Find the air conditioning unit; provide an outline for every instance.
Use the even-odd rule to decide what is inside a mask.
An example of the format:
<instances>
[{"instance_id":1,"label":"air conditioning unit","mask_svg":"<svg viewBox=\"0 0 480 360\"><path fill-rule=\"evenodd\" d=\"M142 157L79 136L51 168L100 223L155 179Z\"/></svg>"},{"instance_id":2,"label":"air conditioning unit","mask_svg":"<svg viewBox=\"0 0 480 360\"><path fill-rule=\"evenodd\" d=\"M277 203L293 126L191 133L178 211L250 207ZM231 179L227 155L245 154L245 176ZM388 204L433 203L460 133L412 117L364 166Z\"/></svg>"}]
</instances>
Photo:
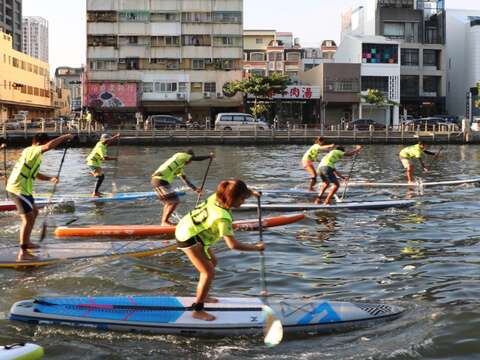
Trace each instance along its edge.
<instances>
[{"instance_id":1,"label":"air conditioning unit","mask_svg":"<svg viewBox=\"0 0 480 360\"><path fill-rule=\"evenodd\" d=\"M184 99L186 98L186 94L184 93L177 93L177 99Z\"/></svg>"},{"instance_id":2,"label":"air conditioning unit","mask_svg":"<svg viewBox=\"0 0 480 360\"><path fill-rule=\"evenodd\" d=\"M211 93L209 92L205 92L203 93L204 97L205 98L211 98Z\"/></svg>"},{"instance_id":3,"label":"air conditioning unit","mask_svg":"<svg viewBox=\"0 0 480 360\"><path fill-rule=\"evenodd\" d=\"M220 92L218 93L217 94L217 98L224 98L224 94Z\"/></svg>"},{"instance_id":4,"label":"air conditioning unit","mask_svg":"<svg viewBox=\"0 0 480 360\"><path fill-rule=\"evenodd\" d=\"M123 59L119 59L119 64L126 64L126 60L124 57Z\"/></svg>"}]
</instances>

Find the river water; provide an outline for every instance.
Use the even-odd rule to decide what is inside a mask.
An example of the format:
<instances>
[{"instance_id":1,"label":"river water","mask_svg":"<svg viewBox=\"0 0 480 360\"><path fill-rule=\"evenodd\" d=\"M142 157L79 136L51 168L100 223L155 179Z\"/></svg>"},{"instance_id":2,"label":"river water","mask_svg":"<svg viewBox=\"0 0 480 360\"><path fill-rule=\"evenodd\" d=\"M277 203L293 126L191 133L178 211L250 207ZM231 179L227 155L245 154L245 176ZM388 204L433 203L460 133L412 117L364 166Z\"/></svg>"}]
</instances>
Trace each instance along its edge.
<instances>
[{"instance_id":1,"label":"river water","mask_svg":"<svg viewBox=\"0 0 480 360\"><path fill-rule=\"evenodd\" d=\"M368 189L351 191L349 199L413 198L419 201L414 208L376 211L311 212L303 222L265 232L268 286L272 299L299 298L314 299L322 297L334 300L383 302L401 305L409 309L401 319L348 333L323 336L308 336L285 340L274 349L264 348L261 338L203 339L94 331L90 329L33 326L4 320L13 302L39 295L77 295L164 294L189 295L194 293L197 275L185 256L176 252L145 259L158 270L142 267L124 259L101 259L78 261L26 271L0 269L0 344L27 341L44 345L48 359L140 359L145 358L180 359L480 359L480 235L480 219L479 189L471 185L447 188L429 188L422 197L402 190ZM207 183L207 189L213 190L220 180L233 177L241 178L254 188L303 188L308 177L298 162L307 146L220 147L195 147L197 153L215 152L216 156ZM158 222L161 210L159 203L153 200L125 204L77 205L75 212L61 211L50 215L49 222L60 225L78 217L76 225L95 224L145 224ZM212 292L214 296L257 296L261 290L258 254L227 251L224 243L217 245L219 265ZM150 191L149 176L165 158L182 149L175 147L121 147L116 182L121 191ZM404 181L403 170L397 156L400 146L372 146L366 148L357 161L353 178L380 181ZM425 180L434 181L477 177L480 163L479 148L472 146L448 146L429 174L417 173ZM58 193L89 192L93 184L83 160L90 149L70 149ZM17 243L18 219L14 214L0 214L0 239L2 246ZM63 152L54 150L45 156L42 172L53 174ZM207 163L189 164L187 174L195 183L200 184ZM237 233L240 241L258 241L257 233ZM184 213L193 206L196 197L189 195L179 210ZM115 170L109 167L103 190L109 190ZM351 162L345 159L339 168L348 172ZM8 159L13 161L21 151L11 150ZM50 184L38 184L38 191L49 190ZM57 242L50 233L46 242ZM38 223L33 238L39 239ZM236 217L254 217L253 213Z\"/></svg>"}]
</instances>

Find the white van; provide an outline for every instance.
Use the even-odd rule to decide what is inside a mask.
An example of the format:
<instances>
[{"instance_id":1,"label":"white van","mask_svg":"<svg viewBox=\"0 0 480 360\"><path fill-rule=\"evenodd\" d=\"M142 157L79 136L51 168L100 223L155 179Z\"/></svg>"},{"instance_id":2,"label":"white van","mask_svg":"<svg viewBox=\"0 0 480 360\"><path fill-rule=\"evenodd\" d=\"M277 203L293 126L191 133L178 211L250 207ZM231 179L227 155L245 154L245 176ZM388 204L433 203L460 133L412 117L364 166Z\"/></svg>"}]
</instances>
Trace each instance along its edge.
<instances>
[{"instance_id":1,"label":"white van","mask_svg":"<svg viewBox=\"0 0 480 360\"><path fill-rule=\"evenodd\" d=\"M252 115L243 113L219 113L216 118L215 125L215 130L233 130L237 131L242 130L253 130L256 128L259 130L265 130L269 128L268 124L262 121L256 120Z\"/></svg>"}]
</instances>

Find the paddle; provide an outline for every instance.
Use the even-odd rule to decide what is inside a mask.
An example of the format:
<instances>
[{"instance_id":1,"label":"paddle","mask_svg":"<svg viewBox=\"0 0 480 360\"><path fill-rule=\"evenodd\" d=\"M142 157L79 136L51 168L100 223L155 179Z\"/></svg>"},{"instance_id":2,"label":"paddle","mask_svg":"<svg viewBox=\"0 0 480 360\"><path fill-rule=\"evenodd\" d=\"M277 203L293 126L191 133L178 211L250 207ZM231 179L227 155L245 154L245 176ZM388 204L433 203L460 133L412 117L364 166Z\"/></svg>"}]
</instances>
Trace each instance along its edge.
<instances>
[{"instance_id":1,"label":"paddle","mask_svg":"<svg viewBox=\"0 0 480 360\"><path fill-rule=\"evenodd\" d=\"M6 191L8 179L7 178L7 148L6 144L2 144L1 147L3 150L3 160L4 174L4 178L5 194L7 199L9 198L7 190Z\"/></svg>"},{"instance_id":2,"label":"paddle","mask_svg":"<svg viewBox=\"0 0 480 360\"><path fill-rule=\"evenodd\" d=\"M48 218L48 209L51 203L53 197L56 191L57 185L57 183L54 183L52 191L49 196L48 201L46 207L47 211L45 217L42 227L39 242L43 241L46 235L48 224L47 226ZM59 179L66 155L68 148L68 144L67 144L63 153L63 154L57 174L57 178Z\"/></svg>"},{"instance_id":3,"label":"paddle","mask_svg":"<svg viewBox=\"0 0 480 360\"><path fill-rule=\"evenodd\" d=\"M120 137L118 137L117 140L116 152L116 156L114 166L114 172L112 180L112 193L114 194L118 192L116 181L118 170L119 149L120 141Z\"/></svg>"},{"instance_id":4,"label":"paddle","mask_svg":"<svg viewBox=\"0 0 480 360\"><path fill-rule=\"evenodd\" d=\"M343 201L345 198L348 188L349 182L351 175L352 175L356 160L358 156L358 153L356 153L353 158L351 167L346 181L345 180L344 190L342 194L341 200Z\"/></svg>"},{"instance_id":5,"label":"paddle","mask_svg":"<svg viewBox=\"0 0 480 360\"><path fill-rule=\"evenodd\" d=\"M268 305L267 296L268 298L265 264L265 259L264 252L261 251L260 259L261 281L262 290L261 292L262 300L264 304L262 310L264 321L264 342L269 348L277 345L282 341L283 335L283 327L279 318L275 314L272 308ZM263 225L262 221L261 192L257 197L257 205L259 228L259 234L260 242L263 243Z\"/></svg>"},{"instance_id":6,"label":"paddle","mask_svg":"<svg viewBox=\"0 0 480 360\"><path fill-rule=\"evenodd\" d=\"M205 173L200 190L200 192L198 195L195 207L197 207L200 201L202 193L203 192L206 181L211 164L213 160L213 156L211 156Z\"/></svg>"}]
</instances>

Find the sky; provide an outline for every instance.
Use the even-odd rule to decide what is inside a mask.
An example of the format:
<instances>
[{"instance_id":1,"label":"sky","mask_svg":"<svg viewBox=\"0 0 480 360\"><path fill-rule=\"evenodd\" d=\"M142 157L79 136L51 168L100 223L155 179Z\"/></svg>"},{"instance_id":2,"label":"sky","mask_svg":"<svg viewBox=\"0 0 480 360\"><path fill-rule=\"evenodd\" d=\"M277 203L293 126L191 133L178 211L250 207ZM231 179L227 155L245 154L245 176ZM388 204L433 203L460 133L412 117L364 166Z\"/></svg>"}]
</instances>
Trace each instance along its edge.
<instances>
[{"instance_id":1,"label":"sky","mask_svg":"<svg viewBox=\"0 0 480 360\"><path fill-rule=\"evenodd\" d=\"M319 45L323 40L330 39L338 41L340 37L340 15L347 9L361 4L364 0L244 0L244 28L249 29L271 29L292 32L294 36L300 38L301 45L306 47ZM41 16L49 21L50 63L53 75L56 66L79 66L85 63L86 24L85 16L86 0L23 0L23 10L24 16ZM480 0L446 0L447 8L480 9Z\"/></svg>"}]
</instances>

